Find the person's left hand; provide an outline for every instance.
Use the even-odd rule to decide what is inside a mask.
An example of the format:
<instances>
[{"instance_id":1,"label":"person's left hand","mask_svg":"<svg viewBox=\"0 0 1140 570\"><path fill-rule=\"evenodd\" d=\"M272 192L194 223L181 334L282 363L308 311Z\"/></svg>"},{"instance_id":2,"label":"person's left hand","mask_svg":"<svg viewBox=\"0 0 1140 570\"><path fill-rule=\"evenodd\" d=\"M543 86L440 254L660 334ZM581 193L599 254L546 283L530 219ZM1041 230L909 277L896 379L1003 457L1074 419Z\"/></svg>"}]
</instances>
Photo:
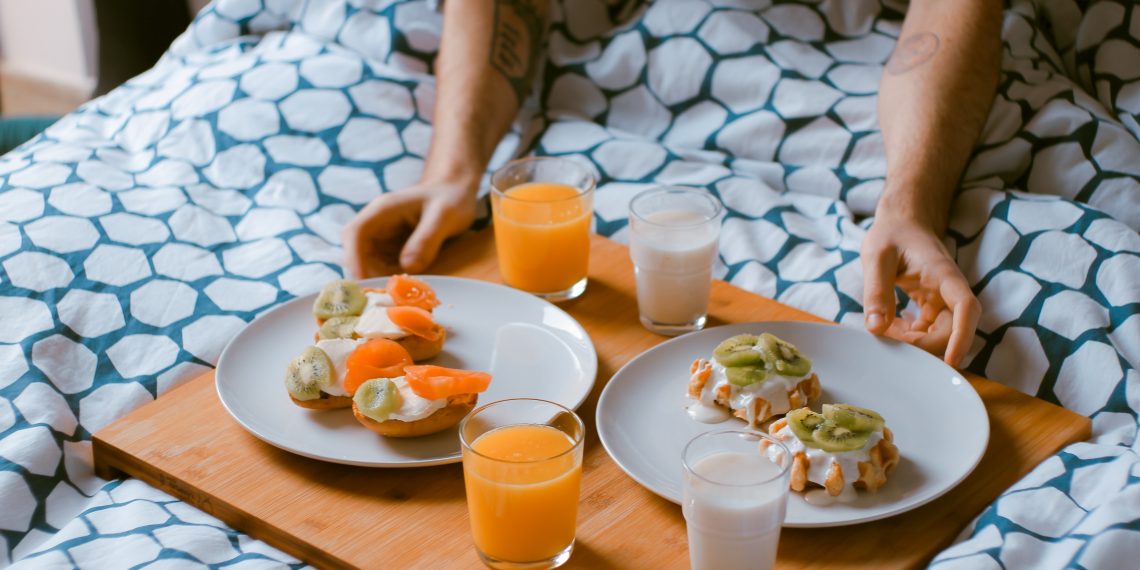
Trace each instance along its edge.
<instances>
[{"instance_id":1,"label":"person's left hand","mask_svg":"<svg viewBox=\"0 0 1140 570\"><path fill-rule=\"evenodd\" d=\"M342 230L346 275L361 278L367 278L399 272L418 273L427 268L436 258L445 240L468 229L476 219L478 179L466 183L424 179L420 184L378 196L363 208Z\"/></svg>"},{"instance_id":2,"label":"person's left hand","mask_svg":"<svg viewBox=\"0 0 1140 570\"><path fill-rule=\"evenodd\" d=\"M943 358L949 365L957 367L970 348L982 309L964 276L933 230L916 221L882 212L874 221L862 244L861 256L864 273L864 298L865 326L870 332L907 342ZM897 286L918 305L918 318L896 317L895 286Z\"/></svg>"}]
</instances>

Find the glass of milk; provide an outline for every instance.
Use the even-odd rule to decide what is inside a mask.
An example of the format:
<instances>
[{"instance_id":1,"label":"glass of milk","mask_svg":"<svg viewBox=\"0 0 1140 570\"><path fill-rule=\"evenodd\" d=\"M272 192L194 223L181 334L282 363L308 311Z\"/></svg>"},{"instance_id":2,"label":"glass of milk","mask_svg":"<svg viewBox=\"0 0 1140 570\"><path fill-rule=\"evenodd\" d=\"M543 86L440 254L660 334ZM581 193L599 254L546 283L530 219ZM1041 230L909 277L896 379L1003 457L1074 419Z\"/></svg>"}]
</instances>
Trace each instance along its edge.
<instances>
[{"instance_id":1,"label":"glass of milk","mask_svg":"<svg viewBox=\"0 0 1140 570\"><path fill-rule=\"evenodd\" d=\"M716 197L703 190L683 187L658 187L639 193L630 202L630 251L635 270L640 320L647 329L658 334L675 335L702 329L705 324L712 276L711 272L716 256L723 207Z\"/></svg>"},{"instance_id":2,"label":"glass of milk","mask_svg":"<svg viewBox=\"0 0 1140 570\"><path fill-rule=\"evenodd\" d=\"M695 570L771 569L775 561L781 527L784 521L792 456L780 441L766 434L743 430L719 430L701 434L689 442L683 453L684 476L682 507L687 529L691 566ZM766 440L782 452L772 453L771 457L760 449L761 440Z\"/></svg>"}]
</instances>

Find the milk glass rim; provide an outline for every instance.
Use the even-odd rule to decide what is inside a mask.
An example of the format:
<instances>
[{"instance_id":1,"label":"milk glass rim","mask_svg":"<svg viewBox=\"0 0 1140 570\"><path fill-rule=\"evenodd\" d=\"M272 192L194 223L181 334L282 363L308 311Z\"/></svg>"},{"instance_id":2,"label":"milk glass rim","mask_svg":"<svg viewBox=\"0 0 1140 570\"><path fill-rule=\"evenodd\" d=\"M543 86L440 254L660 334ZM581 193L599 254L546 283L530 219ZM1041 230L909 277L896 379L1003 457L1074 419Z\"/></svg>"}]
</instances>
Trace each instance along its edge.
<instances>
[{"instance_id":1,"label":"milk glass rim","mask_svg":"<svg viewBox=\"0 0 1140 570\"><path fill-rule=\"evenodd\" d=\"M585 438L585 426L580 416L572 410L562 405L552 401L536 398L510 398L492 402L479 407L474 410L462 419L458 427L458 434L462 447L468 451L484 459L500 463L521 465L542 463L563 457L574 452L583 445ZM570 414L578 427L579 433L571 447L565 451L549 457L533 460L511 460L495 458L478 452L466 438L464 429L470 419L486 409L502 404L512 402L530 402L548 404ZM540 425L519 422L500 426L494 429L523 425Z\"/></svg>"},{"instance_id":2,"label":"milk glass rim","mask_svg":"<svg viewBox=\"0 0 1140 570\"><path fill-rule=\"evenodd\" d=\"M510 161L497 168L490 176L490 191L499 198L520 202L544 204L555 204L575 200L579 200L593 193L596 187L597 181L594 173L578 162L557 156L520 157ZM511 188L501 189L495 181L501 173L512 167L528 163L537 162L558 162L568 165L584 174L588 182L584 187L552 181L534 180L530 182L547 182L561 184L575 189L577 193L571 197L549 200L526 199L510 196L506 192Z\"/></svg>"},{"instance_id":3,"label":"milk glass rim","mask_svg":"<svg viewBox=\"0 0 1140 570\"><path fill-rule=\"evenodd\" d=\"M697 227L718 219L724 211L724 207L721 201L709 191L699 188L683 186L659 186L642 191L631 199L629 207L630 213L641 223L663 228L672 228L683 229ZM636 207L638 202L652 195L661 193L670 193L687 194L701 196L708 199L713 207L713 212L709 215L704 216L702 220L696 222L681 224L664 224L651 221L637 211Z\"/></svg>"},{"instance_id":4,"label":"milk glass rim","mask_svg":"<svg viewBox=\"0 0 1140 570\"><path fill-rule=\"evenodd\" d=\"M722 487L737 488L745 488L765 485L782 478L787 474L791 466L791 452L785 444L773 436L759 431L740 429L723 429L705 432L693 437L685 446L682 452L682 462L685 472L705 482ZM729 434L744 435L766 440L770 443L778 445L787 458L786 465L777 465L780 469L779 473L767 479L748 483L724 483L710 479L698 473L690 466L688 458L690 447L700 439L708 437Z\"/></svg>"}]
</instances>

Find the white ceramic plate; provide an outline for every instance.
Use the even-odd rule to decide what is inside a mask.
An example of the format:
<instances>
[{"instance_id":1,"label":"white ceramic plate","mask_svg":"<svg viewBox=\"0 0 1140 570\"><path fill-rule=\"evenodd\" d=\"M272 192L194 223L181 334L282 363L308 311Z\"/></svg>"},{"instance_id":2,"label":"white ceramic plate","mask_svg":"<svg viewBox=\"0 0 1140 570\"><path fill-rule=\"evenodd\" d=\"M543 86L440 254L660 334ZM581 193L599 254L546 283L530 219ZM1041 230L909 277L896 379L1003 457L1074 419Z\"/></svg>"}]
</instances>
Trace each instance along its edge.
<instances>
[{"instance_id":1,"label":"white ceramic plate","mask_svg":"<svg viewBox=\"0 0 1140 570\"><path fill-rule=\"evenodd\" d=\"M415 467L460 462L457 427L421 438L399 439L381 437L360 425L348 409L318 411L300 408L292 403L282 383L287 364L307 346L311 345L317 328L311 310L316 294L292 300L262 315L239 333L223 351L216 372L216 387L224 407L249 432L272 445L311 458L345 464L378 467ZM479 396L479 405L510 398L529 397L545 399L576 409L589 394L596 377L597 357L591 340L579 323L561 309L541 299L501 285L454 277L424 276L424 280L434 288L442 304L433 311L437 322L449 329L443 352L428 363L457 368L487 371L494 377L488 390ZM383 287L386 279L362 280L364 286Z\"/></svg>"},{"instance_id":2,"label":"white ceramic plate","mask_svg":"<svg viewBox=\"0 0 1140 570\"><path fill-rule=\"evenodd\" d=\"M877 494L862 492L854 503L814 506L806 503L798 493L790 493L785 527L841 526L884 518L916 508L948 492L974 469L987 447L990 429L986 412L978 394L962 376L940 360L912 346L840 326L798 322L770 322L722 326L679 337L655 347L626 364L607 384L597 405L597 428L603 445L623 470L639 483L668 500L679 503L682 491L681 456L684 445L698 434L711 430L745 426L742 420L732 419L719 424L702 424L690 418L685 410L689 366L695 357L708 357L719 342L735 334L770 332L794 344L811 359L823 386L822 403L848 403L880 411L894 435L902 460Z\"/></svg>"}]
</instances>

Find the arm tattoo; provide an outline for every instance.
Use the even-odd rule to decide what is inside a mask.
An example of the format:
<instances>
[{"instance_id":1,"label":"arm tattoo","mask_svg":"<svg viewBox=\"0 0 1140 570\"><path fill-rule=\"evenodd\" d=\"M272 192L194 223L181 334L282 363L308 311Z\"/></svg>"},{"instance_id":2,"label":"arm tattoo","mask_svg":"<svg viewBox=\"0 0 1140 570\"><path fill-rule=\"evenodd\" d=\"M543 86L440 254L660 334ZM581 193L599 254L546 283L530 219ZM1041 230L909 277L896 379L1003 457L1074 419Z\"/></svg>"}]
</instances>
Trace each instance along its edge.
<instances>
[{"instance_id":1,"label":"arm tattoo","mask_svg":"<svg viewBox=\"0 0 1140 570\"><path fill-rule=\"evenodd\" d=\"M495 0L495 7L490 58L491 65L507 79L521 104L528 94L535 71L540 63L539 58L546 21L546 0Z\"/></svg>"},{"instance_id":2,"label":"arm tattoo","mask_svg":"<svg viewBox=\"0 0 1140 570\"><path fill-rule=\"evenodd\" d=\"M899 41L895 49L892 53L887 64L887 71L893 75L901 75L916 67L923 65L934 56L940 45L940 41L938 35L928 32L911 35Z\"/></svg>"}]
</instances>

